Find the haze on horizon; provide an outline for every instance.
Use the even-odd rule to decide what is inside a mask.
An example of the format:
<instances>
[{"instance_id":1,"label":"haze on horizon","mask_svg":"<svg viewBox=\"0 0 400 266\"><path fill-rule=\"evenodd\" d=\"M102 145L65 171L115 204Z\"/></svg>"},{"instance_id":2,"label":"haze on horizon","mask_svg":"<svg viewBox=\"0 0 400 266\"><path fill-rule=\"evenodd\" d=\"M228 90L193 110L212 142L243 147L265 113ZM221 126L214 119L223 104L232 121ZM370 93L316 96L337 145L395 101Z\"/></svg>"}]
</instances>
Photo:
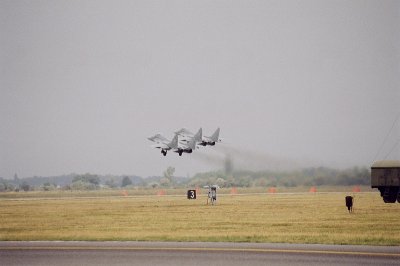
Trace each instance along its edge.
<instances>
[{"instance_id":1,"label":"haze on horizon","mask_svg":"<svg viewBox=\"0 0 400 266\"><path fill-rule=\"evenodd\" d=\"M376 159L400 159L400 123L399 119L400 87L400 1L111 1L15 1L1 0L0 8L0 177L11 178L16 172L19 177L57 175L75 173L159 175L169 166L176 167L175 175L184 176L220 168L225 155L230 153L238 167L253 169L277 169L289 167L319 166L336 167L369 166ZM161 131L168 139L182 126L196 132L202 126L204 135L209 135L219 126L224 143L215 147L203 147L191 155L170 153L164 158L146 138Z\"/></svg>"}]
</instances>

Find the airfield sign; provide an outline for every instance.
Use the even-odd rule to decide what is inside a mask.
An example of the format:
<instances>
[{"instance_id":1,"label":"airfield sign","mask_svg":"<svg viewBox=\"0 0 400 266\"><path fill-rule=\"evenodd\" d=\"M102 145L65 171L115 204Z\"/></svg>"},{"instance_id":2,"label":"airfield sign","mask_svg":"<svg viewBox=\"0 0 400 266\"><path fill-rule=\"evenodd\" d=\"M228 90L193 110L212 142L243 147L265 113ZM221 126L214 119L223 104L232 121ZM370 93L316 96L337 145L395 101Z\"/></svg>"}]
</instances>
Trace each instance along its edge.
<instances>
[{"instance_id":1,"label":"airfield sign","mask_svg":"<svg viewBox=\"0 0 400 266\"><path fill-rule=\"evenodd\" d=\"M196 199L196 190L188 190L187 193L187 198L190 199Z\"/></svg>"}]
</instances>

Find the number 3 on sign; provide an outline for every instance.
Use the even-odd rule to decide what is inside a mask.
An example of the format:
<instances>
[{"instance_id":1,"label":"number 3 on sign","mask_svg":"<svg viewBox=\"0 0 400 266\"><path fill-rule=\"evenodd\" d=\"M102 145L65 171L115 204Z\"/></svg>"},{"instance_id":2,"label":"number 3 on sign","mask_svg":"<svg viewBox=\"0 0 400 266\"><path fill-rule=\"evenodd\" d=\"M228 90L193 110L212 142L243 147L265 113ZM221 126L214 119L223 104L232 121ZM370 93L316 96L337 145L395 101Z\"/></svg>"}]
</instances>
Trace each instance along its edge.
<instances>
[{"instance_id":1,"label":"number 3 on sign","mask_svg":"<svg viewBox=\"0 0 400 266\"><path fill-rule=\"evenodd\" d=\"M190 199L196 199L196 190L188 190L187 193L187 198Z\"/></svg>"}]
</instances>

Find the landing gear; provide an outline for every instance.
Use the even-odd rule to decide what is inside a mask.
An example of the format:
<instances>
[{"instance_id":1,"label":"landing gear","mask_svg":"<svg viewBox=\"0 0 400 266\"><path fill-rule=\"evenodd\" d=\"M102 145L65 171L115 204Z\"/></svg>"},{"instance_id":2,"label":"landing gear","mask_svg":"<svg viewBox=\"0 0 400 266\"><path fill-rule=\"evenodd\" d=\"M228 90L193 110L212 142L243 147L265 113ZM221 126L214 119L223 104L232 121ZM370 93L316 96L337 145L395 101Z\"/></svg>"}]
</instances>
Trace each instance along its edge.
<instances>
[{"instance_id":1,"label":"landing gear","mask_svg":"<svg viewBox=\"0 0 400 266\"><path fill-rule=\"evenodd\" d=\"M161 149L161 153L165 156L166 156L167 152L168 151L162 150Z\"/></svg>"},{"instance_id":2,"label":"landing gear","mask_svg":"<svg viewBox=\"0 0 400 266\"><path fill-rule=\"evenodd\" d=\"M179 156L182 156L182 153L184 152L180 151L179 152Z\"/></svg>"}]
</instances>

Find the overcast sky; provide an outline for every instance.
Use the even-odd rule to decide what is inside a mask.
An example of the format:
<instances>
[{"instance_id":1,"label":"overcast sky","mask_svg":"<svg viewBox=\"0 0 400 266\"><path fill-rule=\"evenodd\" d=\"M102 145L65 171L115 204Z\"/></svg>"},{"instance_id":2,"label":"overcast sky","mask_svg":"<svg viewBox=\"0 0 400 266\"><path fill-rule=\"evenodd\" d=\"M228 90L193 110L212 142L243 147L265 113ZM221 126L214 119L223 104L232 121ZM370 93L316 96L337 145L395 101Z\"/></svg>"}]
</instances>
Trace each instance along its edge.
<instances>
[{"instance_id":1,"label":"overcast sky","mask_svg":"<svg viewBox=\"0 0 400 266\"><path fill-rule=\"evenodd\" d=\"M56 175L73 173L160 175L169 166L176 167L176 175L191 176L197 172L218 169L226 153L231 154L237 168L274 169L285 166L321 166L336 167L369 166L376 159L400 159L400 119L393 125L400 112L400 1L146 1L10 1L0 0L0 177L11 178L16 172L19 177ZM170 153L165 157L156 149L151 148L147 137L160 132L170 139L181 126L196 132L202 126L204 135L211 135L218 126L225 142L215 147L203 147L191 155Z\"/></svg>"}]
</instances>

